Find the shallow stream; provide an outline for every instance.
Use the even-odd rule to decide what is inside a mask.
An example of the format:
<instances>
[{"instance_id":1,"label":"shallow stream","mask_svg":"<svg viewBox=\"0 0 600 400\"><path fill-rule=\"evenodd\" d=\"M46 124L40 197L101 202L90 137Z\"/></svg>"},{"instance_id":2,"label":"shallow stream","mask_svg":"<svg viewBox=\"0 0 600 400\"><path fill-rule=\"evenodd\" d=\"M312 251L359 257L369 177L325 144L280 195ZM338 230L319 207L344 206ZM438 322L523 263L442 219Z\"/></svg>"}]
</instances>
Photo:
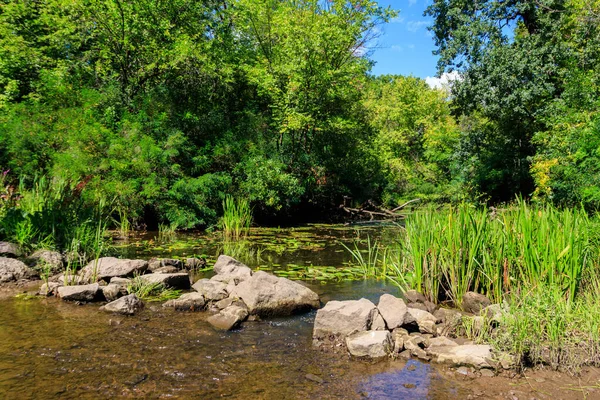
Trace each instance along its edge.
<instances>
[{"instance_id":1,"label":"shallow stream","mask_svg":"<svg viewBox=\"0 0 600 400\"><path fill-rule=\"evenodd\" d=\"M54 298L40 299L9 298L0 301L0 398L15 399L175 398L310 399L344 398L399 399L464 399L473 392L469 387L449 376L449 371L414 361L387 360L376 362L353 360L342 352L336 354L326 353L312 346L311 335L315 312L293 317L245 323L239 331L217 332L206 322L207 313L185 313L162 308L160 303L149 303L143 312L133 317L121 317L98 312L98 304L74 305ZM293 230L254 230L246 247L245 261L254 267L271 265L274 269L303 264L341 267L351 259L340 242L350 245L355 238L370 236L379 240L393 240L398 228L350 228L314 226ZM151 234L119 242L121 254L133 257L206 255L211 260L224 248L215 235L186 235L159 242ZM366 297L376 302L382 293L398 293L398 288L383 281L355 281L351 282L306 282L326 302L332 299L355 299Z\"/></svg>"}]
</instances>

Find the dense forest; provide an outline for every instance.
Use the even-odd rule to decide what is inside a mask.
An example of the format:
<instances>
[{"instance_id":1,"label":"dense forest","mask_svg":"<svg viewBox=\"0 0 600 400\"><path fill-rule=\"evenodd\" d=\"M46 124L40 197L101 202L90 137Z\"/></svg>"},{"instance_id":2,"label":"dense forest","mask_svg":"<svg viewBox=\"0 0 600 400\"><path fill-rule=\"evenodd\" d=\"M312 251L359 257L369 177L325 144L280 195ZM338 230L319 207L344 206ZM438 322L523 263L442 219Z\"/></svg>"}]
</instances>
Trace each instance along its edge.
<instances>
[{"instance_id":1,"label":"dense forest","mask_svg":"<svg viewBox=\"0 0 600 400\"><path fill-rule=\"evenodd\" d=\"M42 186L66 188L60 202L76 202L81 209L107 207L115 221L139 227L156 227L159 223L178 229L207 228L216 223L226 194L249 199L257 222L319 219L349 200L355 207L368 203L392 208L415 197L432 202L503 203L518 197L596 211L600 203L600 0L497 1L435 0L426 13L433 19L431 30L439 52L439 74L456 71L458 77L448 89L432 89L421 79L408 76L372 76L370 54L381 28L398 13L369 0L169 0L0 0L0 213L18 201L23 192Z\"/></svg>"}]
</instances>

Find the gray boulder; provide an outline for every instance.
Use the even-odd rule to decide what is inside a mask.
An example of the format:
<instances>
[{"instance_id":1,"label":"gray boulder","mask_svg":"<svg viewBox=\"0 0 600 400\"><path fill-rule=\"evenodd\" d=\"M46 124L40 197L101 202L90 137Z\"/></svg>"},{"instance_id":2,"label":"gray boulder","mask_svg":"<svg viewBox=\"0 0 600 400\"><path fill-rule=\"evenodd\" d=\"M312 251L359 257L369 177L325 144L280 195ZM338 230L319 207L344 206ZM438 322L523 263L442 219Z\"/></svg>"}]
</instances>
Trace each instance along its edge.
<instances>
[{"instance_id":1,"label":"gray boulder","mask_svg":"<svg viewBox=\"0 0 600 400\"><path fill-rule=\"evenodd\" d=\"M320 304L319 297L315 292L300 284L284 278L280 278L269 274L263 271L258 271L249 278L241 282L232 289L231 296L241 299L247 306L250 314L265 316L283 316L310 309L318 308Z\"/></svg>"},{"instance_id":2,"label":"gray boulder","mask_svg":"<svg viewBox=\"0 0 600 400\"><path fill-rule=\"evenodd\" d=\"M190 279L188 273L184 272L185 273L154 273L140 276L140 279L146 282L151 283L161 284L168 288L183 289L190 289Z\"/></svg>"},{"instance_id":3,"label":"gray boulder","mask_svg":"<svg viewBox=\"0 0 600 400\"><path fill-rule=\"evenodd\" d=\"M346 338L346 345L351 355L359 357L368 357L375 358L384 357L391 353L393 346L390 332L386 330L384 331L367 331L354 333Z\"/></svg>"},{"instance_id":4,"label":"gray boulder","mask_svg":"<svg viewBox=\"0 0 600 400\"><path fill-rule=\"evenodd\" d=\"M24 261L32 268L37 268L38 270L47 271L52 274L60 273L63 269L63 259L62 255L58 252L49 250L37 250Z\"/></svg>"},{"instance_id":5,"label":"gray boulder","mask_svg":"<svg viewBox=\"0 0 600 400\"><path fill-rule=\"evenodd\" d=\"M15 258L19 257L22 255L22 251L19 245L13 243L0 241L0 256L4 257L8 257Z\"/></svg>"},{"instance_id":6,"label":"gray boulder","mask_svg":"<svg viewBox=\"0 0 600 400\"><path fill-rule=\"evenodd\" d=\"M0 257L0 283L20 280L25 279L31 279L37 277L38 273L34 270L30 268L22 262L18 260L11 258L4 257Z\"/></svg>"},{"instance_id":7,"label":"gray boulder","mask_svg":"<svg viewBox=\"0 0 600 400\"><path fill-rule=\"evenodd\" d=\"M380 298L377 308L385 321L387 325L388 329L392 330L402 326L407 312L407 306L403 300L389 294L383 294Z\"/></svg>"},{"instance_id":8,"label":"gray boulder","mask_svg":"<svg viewBox=\"0 0 600 400\"><path fill-rule=\"evenodd\" d=\"M387 330L386 322L378 311L376 311L370 329L374 331L381 330Z\"/></svg>"},{"instance_id":9,"label":"gray boulder","mask_svg":"<svg viewBox=\"0 0 600 400\"><path fill-rule=\"evenodd\" d=\"M363 298L359 300L337 301L329 301L323 308L318 310L316 315L313 332L313 338L317 339L334 338L343 338L354 333L370 330L373 320L376 315L377 310L375 306L370 300Z\"/></svg>"},{"instance_id":10,"label":"gray boulder","mask_svg":"<svg viewBox=\"0 0 600 400\"><path fill-rule=\"evenodd\" d=\"M229 283L233 282L236 285L251 278L252 274L251 269L242 263L226 255L220 255L213 268L216 275L210 279L225 283Z\"/></svg>"},{"instance_id":11,"label":"gray boulder","mask_svg":"<svg viewBox=\"0 0 600 400\"><path fill-rule=\"evenodd\" d=\"M233 304L220 311L218 314L210 316L207 320L212 326L218 329L225 330L230 330L235 328L249 316L248 311L245 307L235 304Z\"/></svg>"},{"instance_id":12,"label":"gray boulder","mask_svg":"<svg viewBox=\"0 0 600 400\"><path fill-rule=\"evenodd\" d=\"M108 280L114 277L129 277L135 274L142 274L148 269L148 262L144 260L138 260L120 259L112 257L105 257L91 261L87 266L82 269L81 274L84 280L88 282L94 280Z\"/></svg>"},{"instance_id":13,"label":"gray boulder","mask_svg":"<svg viewBox=\"0 0 600 400\"><path fill-rule=\"evenodd\" d=\"M224 283L216 281L212 281L208 279L201 279L195 283L192 288L202 295L206 301L215 302L224 299L229 296L227 290L226 292L227 285Z\"/></svg>"},{"instance_id":14,"label":"gray boulder","mask_svg":"<svg viewBox=\"0 0 600 400\"><path fill-rule=\"evenodd\" d=\"M58 294L58 289L61 285L60 283L56 282L47 282L49 283L45 283L40 287L39 294L39 295L44 296L54 296Z\"/></svg>"},{"instance_id":15,"label":"gray boulder","mask_svg":"<svg viewBox=\"0 0 600 400\"><path fill-rule=\"evenodd\" d=\"M67 301L72 301L91 302L97 300L99 296L100 288L99 284L95 283L94 284L82 285L66 286L62 286L58 288L58 294L61 299Z\"/></svg>"},{"instance_id":16,"label":"gray boulder","mask_svg":"<svg viewBox=\"0 0 600 400\"><path fill-rule=\"evenodd\" d=\"M470 313L477 314L483 309L491 305L491 301L485 296L475 292L468 292L464 294L462 301L462 306L463 310Z\"/></svg>"},{"instance_id":17,"label":"gray boulder","mask_svg":"<svg viewBox=\"0 0 600 400\"><path fill-rule=\"evenodd\" d=\"M116 283L111 283L105 286L101 286L101 290L104 296L107 301L111 302L115 300L128 294L127 285Z\"/></svg>"},{"instance_id":18,"label":"gray boulder","mask_svg":"<svg viewBox=\"0 0 600 400\"><path fill-rule=\"evenodd\" d=\"M425 333L435 333L435 326L437 318L428 312L419 309L408 307L407 310L404 321L404 325L414 325L418 326L419 331Z\"/></svg>"},{"instance_id":19,"label":"gray boulder","mask_svg":"<svg viewBox=\"0 0 600 400\"><path fill-rule=\"evenodd\" d=\"M178 311L198 311L203 310L206 302L204 298L201 293L196 292L192 292L184 294L177 299L170 300L163 304L163 307L172 307Z\"/></svg>"},{"instance_id":20,"label":"gray boulder","mask_svg":"<svg viewBox=\"0 0 600 400\"><path fill-rule=\"evenodd\" d=\"M144 304L135 294L132 294L122 297L103 306L99 308L104 311L111 312L126 315L132 315L136 313L144 308Z\"/></svg>"}]
</instances>

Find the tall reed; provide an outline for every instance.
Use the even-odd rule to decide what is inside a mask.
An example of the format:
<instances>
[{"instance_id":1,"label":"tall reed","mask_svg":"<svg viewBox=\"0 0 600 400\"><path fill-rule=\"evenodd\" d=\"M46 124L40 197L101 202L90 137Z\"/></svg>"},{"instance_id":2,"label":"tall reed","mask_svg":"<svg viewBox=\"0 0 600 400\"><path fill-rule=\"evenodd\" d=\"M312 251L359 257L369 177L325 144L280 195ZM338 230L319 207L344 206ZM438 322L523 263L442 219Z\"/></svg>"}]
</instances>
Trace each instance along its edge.
<instances>
[{"instance_id":1,"label":"tall reed","mask_svg":"<svg viewBox=\"0 0 600 400\"><path fill-rule=\"evenodd\" d=\"M237 240L243 237L247 236L252 220L252 212L249 201L244 198L234 198L233 196L227 195L223 201L223 215L220 220L219 224L225 238Z\"/></svg>"},{"instance_id":2,"label":"tall reed","mask_svg":"<svg viewBox=\"0 0 600 400\"><path fill-rule=\"evenodd\" d=\"M578 209L559 210L551 206L533 206L520 199L515 204L504 209L491 211L466 205L435 210L431 209L419 211L407 218L405 234L402 242L402 267L394 270L397 275L408 274L412 276L412 286L426 295L432 301L449 300L460 307L465 291L476 291L487 295L499 303L506 292L517 290L522 286L549 285L560 288L567 301L572 301L578 292L584 271L593 267L590 242L590 221L585 212Z\"/></svg>"}]
</instances>

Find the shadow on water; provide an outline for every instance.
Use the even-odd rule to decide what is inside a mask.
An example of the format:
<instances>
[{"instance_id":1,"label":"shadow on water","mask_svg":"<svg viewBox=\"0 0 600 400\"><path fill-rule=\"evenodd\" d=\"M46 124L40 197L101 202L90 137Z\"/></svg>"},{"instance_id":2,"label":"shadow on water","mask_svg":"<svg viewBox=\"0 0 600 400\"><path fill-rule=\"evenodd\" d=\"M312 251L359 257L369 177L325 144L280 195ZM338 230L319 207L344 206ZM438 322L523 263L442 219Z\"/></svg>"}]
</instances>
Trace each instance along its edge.
<instances>
[{"instance_id":1,"label":"shadow on water","mask_svg":"<svg viewBox=\"0 0 600 400\"><path fill-rule=\"evenodd\" d=\"M149 303L143 312L133 317L122 317L99 312L97 304L79 305L71 304L52 299L10 299L0 301L0 398L14 399L181 398L300 399L405 398L450 399L463 397L450 381L445 380L427 365L412 361L387 360L376 362L353 360L343 353L331 354L312 346L311 335L315 312L286 318L245 323L241 330L230 332L215 331L206 321L207 313L185 313L163 308L160 303ZM397 289L380 281L359 281L309 285L320 294L323 302L366 297L376 302L383 292L397 293ZM329 265L337 265L345 260L329 259ZM331 251L339 258L340 252Z\"/></svg>"}]
</instances>

